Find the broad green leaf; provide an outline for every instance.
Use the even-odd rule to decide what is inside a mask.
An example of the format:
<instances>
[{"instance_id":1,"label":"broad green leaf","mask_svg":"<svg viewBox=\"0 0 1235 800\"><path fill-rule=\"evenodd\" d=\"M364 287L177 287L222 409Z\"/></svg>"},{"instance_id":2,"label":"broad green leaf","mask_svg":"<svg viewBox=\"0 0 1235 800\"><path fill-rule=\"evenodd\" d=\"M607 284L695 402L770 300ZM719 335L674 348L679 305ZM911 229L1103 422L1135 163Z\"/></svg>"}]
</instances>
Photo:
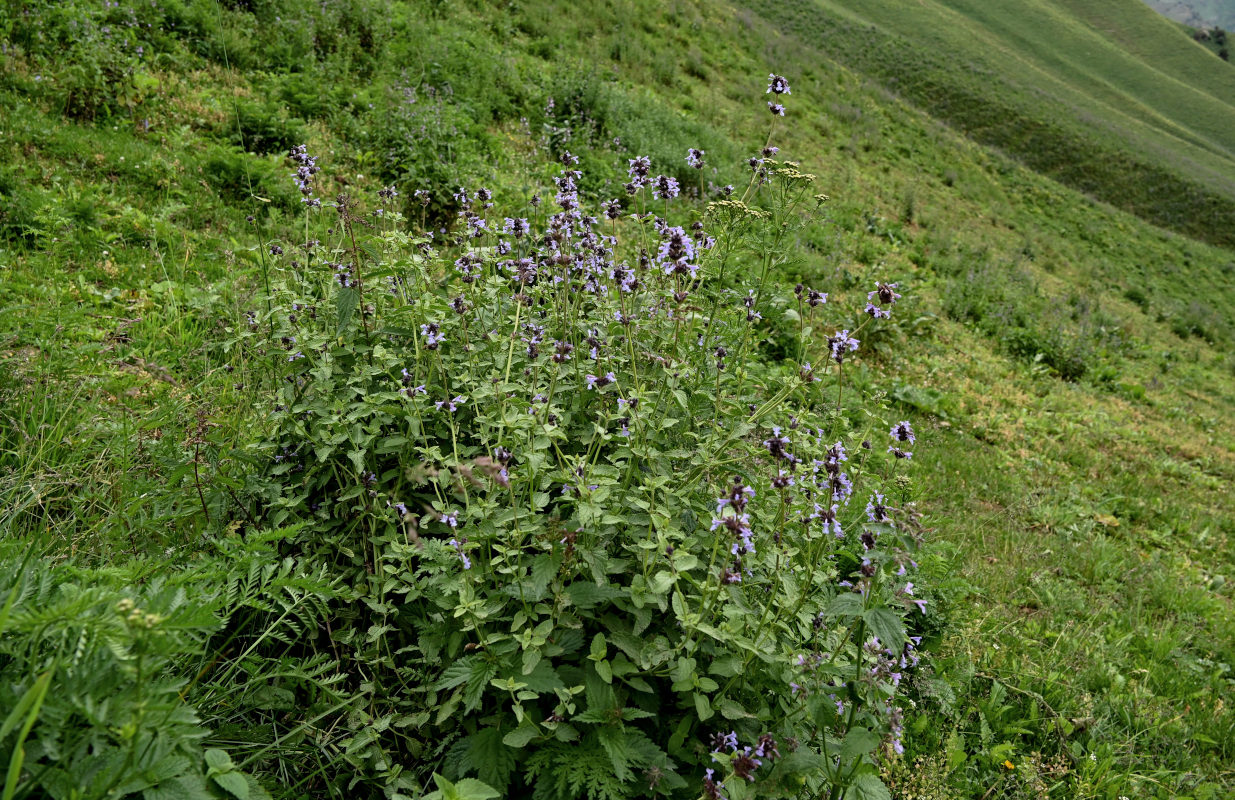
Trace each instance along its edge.
<instances>
[{"instance_id":1,"label":"broad green leaf","mask_svg":"<svg viewBox=\"0 0 1235 800\"><path fill-rule=\"evenodd\" d=\"M527 745L530 741L538 736L539 732L534 725L529 722L506 734L502 739L502 743L510 747L521 748Z\"/></svg>"},{"instance_id":2,"label":"broad green leaf","mask_svg":"<svg viewBox=\"0 0 1235 800\"><path fill-rule=\"evenodd\" d=\"M845 795L846 800L892 800L891 795L888 789L877 776L869 773L865 773L858 776L850 786Z\"/></svg>"},{"instance_id":3,"label":"broad green leaf","mask_svg":"<svg viewBox=\"0 0 1235 800\"><path fill-rule=\"evenodd\" d=\"M866 728L858 727L850 730L845 736L840 749L841 758L850 759L874 751L881 741L880 737Z\"/></svg>"},{"instance_id":4,"label":"broad green leaf","mask_svg":"<svg viewBox=\"0 0 1235 800\"><path fill-rule=\"evenodd\" d=\"M341 336L345 333L359 302L360 294L354 287L340 290L337 300L337 335Z\"/></svg>"},{"instance_id":5,"label":"broad green leaf","mask_svg":"<svg viewBox=\"0 0 1235 800\"><path fill-rule=\"evenodd\" d=\"M905 640L905 632L903 622L899 615L887 606L869 609L863 613L863 618L871 632L878 638L883 646L894 651L899 651Z\"/></svg>"},{"instance_id":6,"label":"broad green leaf","mask_svg":"<svg viewBox=\"0 0 1235 800\"><path fill-rule=\"evenodd\" d=\"M249 787L248 783L240 772L228 771L211 775L210 779L221 788L237 800L249 800Z\"/></svg>"},{"instance_id":7,"label":"broad green leaf","mask_svg":"<svg viewBox=\"0 0 1235 800\"><path fill-rule=\"evenodd\" d=\"M849 617L861 615L863 610L863 599L861 595L855 592L848 592L839 595L832 600L827 609L826 615L832 617Z\"/></svg>"},{"instance_id":8,"label":"broad green leaf","mask_svg":"<svg viewBox=\"0 0 1235 800\"><path fill-rule=\"evenodd\" d=\"M705 721L711 718L714 714L710 701L705 695L695 693L693 697L698 717L700 721Z\"/></svg>"},{"instance_id":9,"label":"broad green leaf","mask_svg":"<svg viewBox=\"0 0 1235 800\"><path fill-rule=\"evenodd\" d=\"M211 770L230 771L233 767L232 759L226 751L215 748L206 749L204 756L207 765Z\"/></svg>"}]
</instances>

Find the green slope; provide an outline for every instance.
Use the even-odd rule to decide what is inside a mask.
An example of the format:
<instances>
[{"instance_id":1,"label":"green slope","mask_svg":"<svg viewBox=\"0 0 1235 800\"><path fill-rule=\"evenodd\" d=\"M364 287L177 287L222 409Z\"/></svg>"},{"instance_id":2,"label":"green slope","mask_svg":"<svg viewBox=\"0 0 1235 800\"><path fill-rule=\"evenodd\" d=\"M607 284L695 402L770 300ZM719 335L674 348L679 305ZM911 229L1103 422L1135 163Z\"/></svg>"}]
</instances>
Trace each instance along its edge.
<instances>
[{"instance_id":1,"label":"green slope","mask_svg":"<svg viewBox=\"0 0 1235 800\"><path fill-rule=\"evenodd\" d=\"M1235 109L1231 104L1235 70L1185 39L1171 23L1133 1L1087 4L1084 19L1066 4L1044 0L999 6L962 0L903 4L888 2L825 2L786 5L750 4L793 35L875 79L931 113L1068 184L1158 222L1216 241L1231 241L1232 205L1235 201ZM1138 51L1122 43L1134 35L1141 43ZM1180 51L1172 59L1161 58L1173 46Z\"/></svg>"}]
</instances>

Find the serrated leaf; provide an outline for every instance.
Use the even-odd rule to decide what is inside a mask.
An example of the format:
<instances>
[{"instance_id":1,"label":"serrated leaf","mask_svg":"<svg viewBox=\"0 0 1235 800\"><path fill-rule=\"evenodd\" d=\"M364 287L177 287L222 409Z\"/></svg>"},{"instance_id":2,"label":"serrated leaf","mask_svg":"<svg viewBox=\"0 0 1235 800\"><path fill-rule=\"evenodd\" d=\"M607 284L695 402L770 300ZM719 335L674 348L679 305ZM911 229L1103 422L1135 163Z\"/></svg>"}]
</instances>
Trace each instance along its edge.
<instances>
[{"instance_id":1,"label":"serrated leaf","mask_svg":"<svg viewBox=\"0 0 1235 800\"><path fill-rule=\"evenodd\" d=\"M608 755L613 766L615 775L620 781L630 780L633 776L630 766L633 754L625 733L621 728L613 727L605 727L597 730L597 737L602 747Z\"/></svg>"},{"instance_id":2,"label":"serrated leaf","mask_svg":"<svg viewBox=\"0 0 1235 800\"><path fill-rule=\"evenodd\" d=\"M877 776L869 773L864 773L856 778L847 791L845 795L846 800L892 800L889 790Z\"/></svg>"},{"instance_id":3,"label":"serrated leaf","mask_svg":"<svg viewBox=\"0 0 1235 800\"><path fill-rule=\"evenodd\" d=\"M867 728L858 727L850 730L845 736L840 749L841 758L851 759L873 751L880 744L881 738Z\"/></svg>"},{"instance_id":4,"label":"serrated leaf","mask_svg":"<svg viewBox=\"0 0 1235 800\"><path fill-rule=\"evenodd\" d=\"M359 292L351 287L340 291L337 300L337 336L343 336L353 316L359 302Z\"/></svg>"},{"instance_id":5,"label":"serrated leaf","mask_svg":"<svg viewBox=\"0 0 1235 800\"><path fill-rule=\"evenodd\" d=\"M468 656L455 662L446 668L437 682L431 687L435 691L452 688L467 682L471 674L473 664L477 661L476 656Z\"/></svg>"},{"instance_id":6,"label":"serrated leaf","mask_svg":"<svg viewBox=\"0 0 1235 800\"><path fill-rule=\"evenodd\" d=\"M852 592L839 595L832 600L825 613L828 617L851 617L861 615L863 610L863 600L862 595Z\"/></svg>"},{"instance_id":7,"label":"serrated leaf","mask_svg":"<svg viewBox=\"0 0 1235 800\"><path fill-rule=\"evenodd\" d=\"M899 615L891 609L886 607L869 609L863 613L863 618L871 631L880 641L883 646L894 651L899 651L905 640L905 632L903 622Z\"/></svg>"},{"instance_id":8,"label":"serrated leaf","mask_svg":"<svg viewBox=\"0 0 1235 800\"><path fill-rule=\"evenodd\" d=\"M724 718L731 720L737 720L753 716L739 703L729 697L725 697L720 699L717 705L719 711Z\"/></svg>"},{"instance_id":9,"label":"serrated leaf","mask_svg":"<svg viewBox=\"0 0 1235 800\"><path fill-rule=\"evenodd\" d=\"M249 786L242 773L232 771L212 775L211 780L217 785L237 800L249 800Z\"/></svg>"},{"instance_id":10,"label":"serrated leaf","mask_svg":"<svg viewBox=\"0 0 1235 800\"><path fill-rule=\"evenodd\" d=\"M472 665L464 692L464 702L465 710L470 712L479 706L486 688L497 671L496 666L482 661L478 661Z\"/></svg>"},{"instance_id":11,"label":"serrated leaf","mask_svg":"<svg viewBox=\"0 0 1235 800\"><path fill-rule=\"evenodd\" d=\"M504 791L516 764L514 751L503 743L503 735L499 727L489 727L481 730L465 739L466 744L460 764L460 773L476 772L478 778L488 785Z\"/></svg>"}]
</instances>

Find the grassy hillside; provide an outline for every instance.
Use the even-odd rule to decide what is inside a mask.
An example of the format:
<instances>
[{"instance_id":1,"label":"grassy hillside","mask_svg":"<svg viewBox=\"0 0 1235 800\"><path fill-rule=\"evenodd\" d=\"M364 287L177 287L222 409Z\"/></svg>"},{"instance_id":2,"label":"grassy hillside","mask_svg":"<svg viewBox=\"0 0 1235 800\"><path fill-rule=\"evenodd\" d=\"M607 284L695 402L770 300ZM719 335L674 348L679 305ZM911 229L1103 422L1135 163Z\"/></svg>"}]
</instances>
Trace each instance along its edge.
<instances>
[{"instance_id":1,"label":"grassy hillside","mask_svg":"<svg viewBox=\"0 0 1235 800\"><path fill-rule=\"evenodd\" d=\"M985 4L939 3L892 4L802 3L776 10L768 5L749 5L789 33L888 87L906 99L984 143L1000 149L1064 183L1161 224L1210 241L1227 244L1233 192L1229 126L1228 66L1184 39L1169 22L1136 5L1128 4L1128 23L1145 30L1145 36L1175 43L1182 54L1164 65L1143 62L1106 34L1107 24L1094 27L1059 3L1027 3L999 12ZM1196 87L1189 75L1218 75Z\"/></svg>"},{"instance_id":2,"label":"grassy hillside","mask_svg":"<svg viewBox=\"0 0 1235 800\"><path fill-rule=\"evenodd\" d=\"M32 543L49 566L69 558L81 581L148 583L173 564L238 546L225 532L250 529L252 449L276 424L260 375L233 350L247 312L261 312L266 282L292 276L264 267L265 242L304 239L298 198L282 153L304 140L327 168L322 197L344 191L367 198L394 182L410 229L446 227L454 217L454 183L490 186L506 214L546 187L561 148L580 156L585 198L621 197L628 159L645 154L686 188L748 181L743 162L766 136L765 75L790 75L793 100L775 141L830 197L823 214L785 242L758 337L758 362L788 371L796 281L860 304L874 279L898 281L905 298L896 318L845 369L845 381L919 421L918 471L907 485L930 533L920 583L928 657L906 678L917 706L907 711L904 755L884 754L881 773L897 797L1224 797L1235 791L1235 628L1231 585L1234 523L1222 500L1235 475L1235 436L1226 422L1235 406L1235 224L1232 69L1137 3L1026 3L998 11L979 3L729 5L713 2L571 4L251 3L163 2L157 7L7 2L0 86L0 358L0 522L8 540ZM344 775L379 771L359 737L361 710L304 736L294 709L270 694L258 713L228 706L222 682L183 689L204 711L204 736L279 796L348 796ZM685 148L702 147L717 171L689 169Z\"/></svg>"}]
</instances>

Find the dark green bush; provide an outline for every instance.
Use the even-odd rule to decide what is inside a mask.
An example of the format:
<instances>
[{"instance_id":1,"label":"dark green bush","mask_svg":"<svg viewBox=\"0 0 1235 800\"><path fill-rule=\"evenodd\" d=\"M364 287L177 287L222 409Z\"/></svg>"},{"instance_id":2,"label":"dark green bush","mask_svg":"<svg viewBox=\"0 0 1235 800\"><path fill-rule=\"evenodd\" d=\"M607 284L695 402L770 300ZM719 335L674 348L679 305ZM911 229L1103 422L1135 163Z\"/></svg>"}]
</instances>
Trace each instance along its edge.
<instances>
[{"instance_id":1,"label":"dark green bush","mask_svg":"<svg viewBox=\"0 0 1235 800\"><path fill-rule=\"evenodd\" d=\"M284 153L305 140L305 132L301 121L287 118L278 107L271 104L263 104L248 100L237 101L229 120L217 131L217 135L245 151L259 154Z\"/></svg>"}]
</instances>

